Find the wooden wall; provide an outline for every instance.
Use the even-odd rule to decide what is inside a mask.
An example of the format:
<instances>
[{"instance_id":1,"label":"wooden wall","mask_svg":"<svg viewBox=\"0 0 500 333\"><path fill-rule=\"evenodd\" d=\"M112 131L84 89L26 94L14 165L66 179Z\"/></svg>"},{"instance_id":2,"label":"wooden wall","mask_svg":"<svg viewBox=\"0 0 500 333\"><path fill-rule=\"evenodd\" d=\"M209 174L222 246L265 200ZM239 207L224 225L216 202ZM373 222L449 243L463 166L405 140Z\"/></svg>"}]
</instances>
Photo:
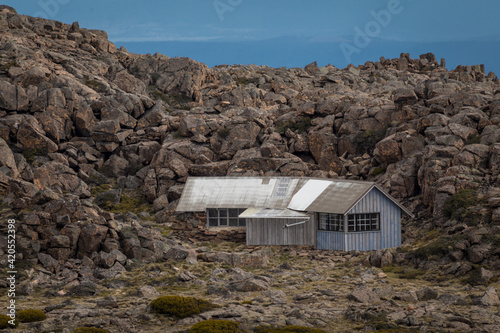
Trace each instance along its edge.
<instances>
[{"instance_id":1,"label":"wooden wall","mask_svg":"<svg viewBox=\"0 0 500 333\"><path fill-rule=\"evenodd\" d=\"M296 223L300 221L296 219L246 219L246 233L247 245L315 245L316 231L316 221L314 217L311 217L310 221L306 223L294 226L283 228L284 225Z\"/></svg>"},{"instance_id":2,"label":"wooden wall","mask_svg":"<svg viewBox=\"0 0 500 333\"><path fill-rule=\"evenodd\" d=\"M317 231L317 249L352 251L350 250L367 251L397 247L401 246L401 209L376 188L374 188L354 206L348 214L365 213L380 213L380 231L360 232L339 232ZM347 221L347 215L344 220Z\"/></svg>"}]
</instances>

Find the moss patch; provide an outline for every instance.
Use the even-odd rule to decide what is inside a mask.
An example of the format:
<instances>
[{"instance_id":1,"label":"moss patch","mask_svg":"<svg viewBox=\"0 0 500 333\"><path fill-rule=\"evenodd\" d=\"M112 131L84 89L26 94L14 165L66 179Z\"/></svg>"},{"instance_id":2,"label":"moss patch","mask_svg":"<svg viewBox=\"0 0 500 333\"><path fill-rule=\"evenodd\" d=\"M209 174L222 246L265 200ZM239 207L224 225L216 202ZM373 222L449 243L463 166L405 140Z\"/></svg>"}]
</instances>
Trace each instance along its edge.
<instances>
[{"instance_id":1,"label":"moss patch","mask_svg":"<svg viewBox=\"0 0 500 333\"><path fill-rule=\"evenodd\" d=\"M357 154L362 154L367 153L371 154L375 148L376 144L384 138L387 130L386 128L379 130L368 130L358 133L354 138L354 142Z\"/></svg>"},{"instance_id":2,"label":"moss patch","mask_svg":"<svg viewBox=\"0 0 500 333\"><path fill-rule=\"evenodd\" d=\"M84 84L95 91L99 93L103 93L107 91L107 86L104 84L98 81L89 79L84 81Z\"/></svg>"},{"instance_id":3,"label":"moss patch","mask_svg":"<svg viewBox=\"0 0 500 333\"><path fill-rule=\"evenodd\" d=\"M375 176L386 173L387 167L378 167L374 169L373 168L372 175L373 176Z\"/></svg>"},{"instance_id":4,"label":"moss patch","mask_svg":"<svg viewBox=\"0 0 500 333\"><path fill-rule=\"evenodd\" d=\"M313 120L309 117L302 117L295 120L291 120L286 122L278 122L276 125L276 131L281 134L285 133L287 129L289 129L293 131L298 131L298 133L305 133L312 126L311 121Z\"/></svg>"},{"instance_id":5,"label":"moss patch","mask_svg":"<svg viewBox=\"0 0 500 333\"><path fill-rule=\"evenodd\" d=\"M109 209L112 212L118 214L124 214L128 212L133 212L131 213L138 214L144 212L153 213L153 209L152 205L147 202L144 197L136 195L130 193L126 194L125 193L121 195L121 200L119 204L110 204Z\"/></svg>"},{"instance_id":6,"label":"moss patch","mask_svg":"<svg viewBox=\"0 0 500 333\"><path fill-rule=\"evenodd\" d=\"M454 243L445 237L441 237L436 240L415 250L410 252L410 255L417 259L421 259L426 260L432 257L439 257L447 255L449 252L449 247Z\"/></svg>"},{"instance_id":7,"label":"moss patch","mask_svg":"<svg viewBox=\"0 0 500 333\"><path fill-rule=\"evenodd\" d=\"M74 330L74 333L110 333L108 330L100 328L86 327L79 327Z\"/></svg>"},{"instance_id":8,"label":"moss patch","mask_svg":"<svg viewBox=\"0 0 500 333\"><path fill-rule=\"evenodd\" d=\"M254 329L254 332L259 333L326 333L326 331L320 329L305 327L303 326L292 325L283 327L264 326L260 326Z\"/></svg>"},{"instance_id":9,"label":"moss patch","mask_svg":"<svg viewBox=\"0 0 500 333\"><path fill-rule=\"evenodd\" d=\"M240 332L239 327L239 323L231 321L223 320L206 320L193 325L189 331L189 333L236 333Z\"/></svg>"},{"instance_id":10,"label":"moss patch","mask_svg":"<svg viewBox=\"0 0 500 333\"><path fill-rule=\"evenodd\" d=\"M34 148L32 149L24 149L22 152L22 154L25 158L28 164L33 165L35 158L35 156L47 156L48 154L48 150L45 148Z\"/></svg>"}]
</instances>

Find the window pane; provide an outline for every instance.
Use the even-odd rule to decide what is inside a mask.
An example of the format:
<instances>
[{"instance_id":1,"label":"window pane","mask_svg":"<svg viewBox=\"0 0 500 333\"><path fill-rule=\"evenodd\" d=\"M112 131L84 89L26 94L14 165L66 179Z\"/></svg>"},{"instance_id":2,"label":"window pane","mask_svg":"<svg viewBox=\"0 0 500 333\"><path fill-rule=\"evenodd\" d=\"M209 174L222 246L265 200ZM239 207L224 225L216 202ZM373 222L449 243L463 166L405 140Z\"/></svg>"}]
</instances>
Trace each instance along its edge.
<instances>
[{"instance_id":1,"label":"window pane","mask_svg":"<svg viewBox=\"0 0 500 333\"><path fill-rule=\"evenodd\" d=\"M242 226L246 226L246 220L244 218L240 218L239 221L239 225Z\"/></svg>"},{"instance_id":2,"label":"window pane","mask_svg":"<svg viewBox=\"0 0 500 333\"><path fill-rule=\"evenodd\" d=\"M229 218L229 226L238 226L238 218Z\"/></svg>"},{"instance_id":3,"label":"window pane","mask_svg":"<svg viewBox=\"0 0 500 333\"><path fill-rule=\"evenodd\" d=\"M217 209L209 209L211 208L207 209L208 217L218 217L218 214Z\"/></svg>"},{"instance_id":4,"label":"window pane","mask_svg":"<svg viewBox=\"0 0 500 333\"><path fill-rule=\"evenodd\" d=\"M319 229L322 230L329 230L327 229L327 225L328 219L327 214L321 213L320 214Z\"/></svg>"},{"instance_id":5,"label":"window pane","mask_svg":"<svg viewBox=\"0 0 500 333\"><path fill-rule=\"evenodd\" d=\"M227 217L227 209L219 209L219 216L222 217Z\"/></svg>"},{"instance_id":6,"label":"window pane","mask_svg":"<svg viewBox=\"0 0 500 333\"><path fill-rule=\"evenodd\" d=\"M218 219L216 218L209 218L209 227L217 227L218 225Z\"/></svg>"},{"instance_id":7,"label":"window pane","mask_svg":"<svg viewBox=\"0 0 500 333\"><path fill-rule=\"evenodd\" d=\"M228 225L228 221L227 218L220 218L219 221L219 225L222 226L226 226Z\"/></svg>"},{"instance_id":8,"label":"window pane","mask_svg":"<svg viewBox=\"0 0 500 333\"><path fill-rule=\"evenodd\" d=\"M357 230L355 228L355 215L351 214L353 215L348 215L348 231L353 231Z\"/></svg>"},{"instance_id":9,"label":"window pane","mask_svg":"<svg viewBox=\"0 0 500 333\"><path fill-rule=\"evenodd\" d=\"M229 209L229 217L238 217L239 213L238 215L238 209Z\"/></svg>"}]
</instances>

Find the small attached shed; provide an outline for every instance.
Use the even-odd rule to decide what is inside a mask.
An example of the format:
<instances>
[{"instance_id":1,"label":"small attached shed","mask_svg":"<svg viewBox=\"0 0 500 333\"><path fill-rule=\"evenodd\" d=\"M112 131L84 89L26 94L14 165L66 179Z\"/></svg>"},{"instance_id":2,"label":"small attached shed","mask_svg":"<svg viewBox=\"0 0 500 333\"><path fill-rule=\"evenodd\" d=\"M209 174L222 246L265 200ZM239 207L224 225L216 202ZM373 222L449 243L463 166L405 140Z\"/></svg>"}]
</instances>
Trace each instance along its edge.
<instances>
[{"instance_id":1,"label":"small attached shed","mask_svg":"<svg viewBox=\"0 0 500 333\"><path fill-rule=\"evenodd\" d=\"M180 212L207 212L207 228L235 227L246 228L246 240L248 245L311 245L317 249L350 251L354 250L365 251L397 247L401 246L401 214L412 216L405 208L373 182L285 177L205 177L188 179L176 210Z\"/></svg>"}]
</instances>

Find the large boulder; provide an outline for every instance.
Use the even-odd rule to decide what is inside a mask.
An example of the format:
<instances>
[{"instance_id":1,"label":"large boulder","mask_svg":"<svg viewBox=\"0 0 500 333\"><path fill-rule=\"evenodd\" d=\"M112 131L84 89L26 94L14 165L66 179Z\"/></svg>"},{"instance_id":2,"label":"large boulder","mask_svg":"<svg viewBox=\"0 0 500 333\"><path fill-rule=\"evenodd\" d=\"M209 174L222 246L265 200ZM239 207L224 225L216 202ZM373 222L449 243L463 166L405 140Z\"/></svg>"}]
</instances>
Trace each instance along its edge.
<instances>
[{"instance_id":1,"label":"large boulder","mask_svg":"<svg viewBox=\"0 0 500 333\"><path fill-rule=\"evenodd\" d=\"M13 152L11 150L7 143L0 137L0 171L13 178L18 178L19 174Z\"/></svg>"},{"instance_id":2,"label":"large boulder","mask_svg":"<svg viewBox=\"0 0 500 333\"><path fill-rule=\"evenodd\" d=\"M34 178L33 182L41 189L53 189L51 190L59 189L59 191L72 193L81 197L90 197L91 193L90 193L88 185L80 179L74 170L60 163L54 162L49 162L39 167L34 169Z\"/></svg>"},{"instance_id":3,"label":"large boulder","mask_svg":"<svg viewBox=\"0 0 500 333\"><path fill-rule=\"evenodd\" d=\"M380 302L381 300L377 293L373 291L367 286L364 284L360 284L356 286L355 286L353 290L347 297L357 302L371 304L373 305Z\"/></svg>"},{"instance_id":4,"label":"large boulder","mask_svg":"<svg viewBox=\"0 0 500 333\"><path fill-rule=\"evenodd\" d=\"M45 151L49 153L56 152L58 149L58 145L48 138L43 130L36 121L31 121L25 120L19 125L19 129L17 131L17 140L23 145L24 149L34 150L39 151Z\"/></svg>"},{"instance_id":5,"label":"large boulder","mask_svg":"<svg viewBox=\"0 0 500 333\"><path fill-rule=\"evenodd\" d=\"M337 137L333 133L325 132L311 132L308 137L309 147L311 153L318 164L322 170L328 171L332 171L340 173L341 169L341 162L338 156L337 151Z\"/></svg>"},{"instance_id":6,"label":"large boulder","mask_svg":"<svg viewBox=\"0 0 500 333\"><path fill-rule=\"evenodd\" d=\"M102 225L94 224L89 224L82 228L78 241L78 257L82 258L86 255L88 256L95 252L99 251L105 239L108 232L108 227Z\"/></svg>"},{"instance_id":7,"label":"large boulder","mask_svg":"<svg viewBox=\"0 0 500 333\"><path fill-rule=\"evenodd\" d=\"M7 81L1 79L0 84L0 108L11 111L26 111L29 103L28 97L24 89L20 86L13 85Z\"/></svg>"}]
</instances>

